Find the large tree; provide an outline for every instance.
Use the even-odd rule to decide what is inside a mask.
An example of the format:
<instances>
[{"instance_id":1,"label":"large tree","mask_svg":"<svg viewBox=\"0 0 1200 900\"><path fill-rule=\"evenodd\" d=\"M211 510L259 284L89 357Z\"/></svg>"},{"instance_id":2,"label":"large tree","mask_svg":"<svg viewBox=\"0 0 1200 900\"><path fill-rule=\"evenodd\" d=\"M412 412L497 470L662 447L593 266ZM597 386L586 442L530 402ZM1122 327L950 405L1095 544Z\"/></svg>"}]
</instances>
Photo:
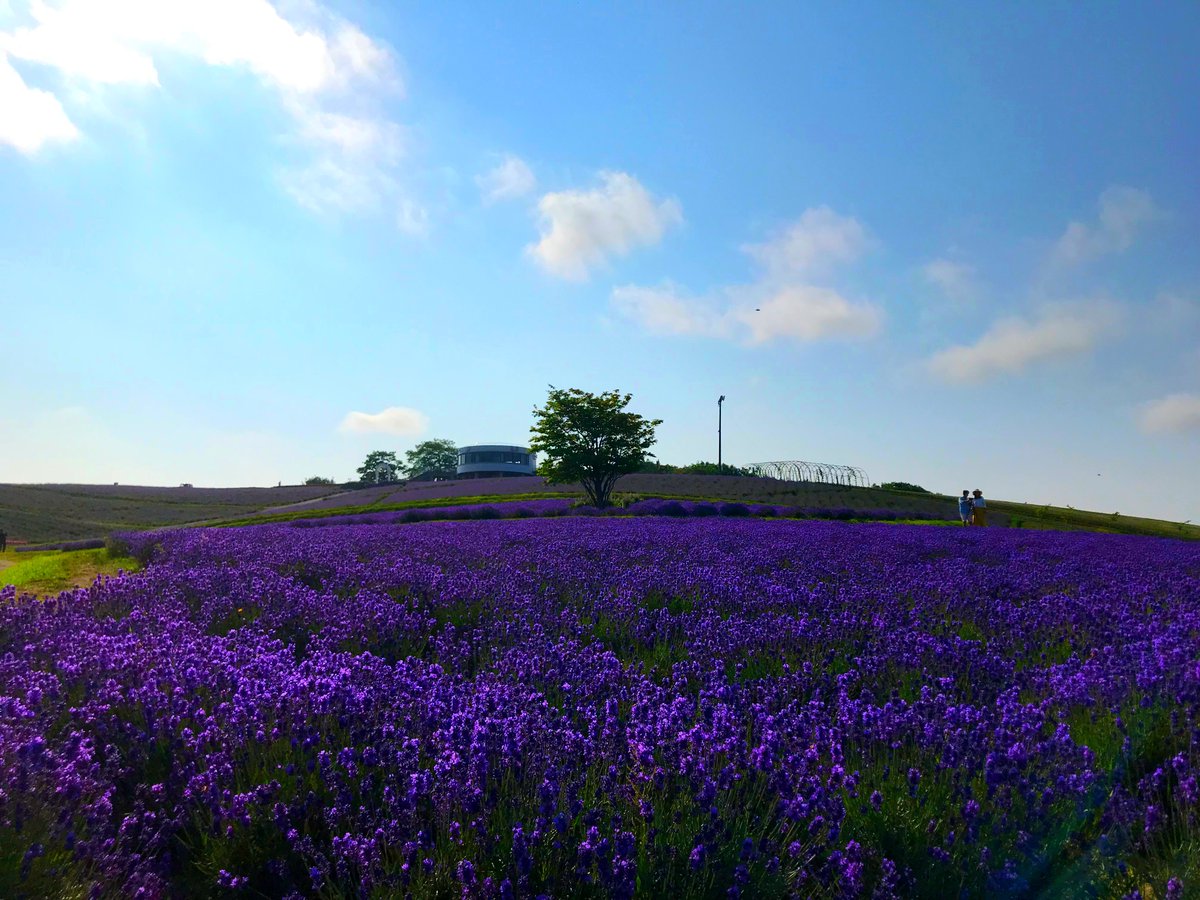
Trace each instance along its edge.
<instances>
[{"instance_id":1,"label":"large tree","mask_svg":"<svg viewBox=\"0 0 1200 900\"><path fill-rule=\"evenodd\" d=\"M619 476L637 471L647 458L648 451L655 441L655 429L663 420L651 420L625 410L633 396L614 390L597 395L577 389L558 389L551 386L545 406L534 409L535 423L531 429L530 450L544 455L538 469L551 483L580 482L593 505L607 507L612 490Z\"/></svg>"},{"instance_id":2,"label":"large tree","mask_svg":"<svg viewBox=\"0 0 1200 900\"><path fill-rule=\"evenodd\" d=\"M452 441L444 439L429 439L418 444L406 453L405 471L409 478L414 477L426 472L433 472L441 474L452 475L456 472L458 461L457 445Z\"/></svg>"},{"instance_id":3,"label":"large tree","mask_svg":"<svg viewBox=\"0 0 1200 900\"><path fill-rule=\"evenodd\" d=\"M393 482L399 480L403 466L397 455L394 451L387 451L377 450L369 453L363 464L356 470L362 482L367 483L380 483Z\"/></svg>"}]
</instances>

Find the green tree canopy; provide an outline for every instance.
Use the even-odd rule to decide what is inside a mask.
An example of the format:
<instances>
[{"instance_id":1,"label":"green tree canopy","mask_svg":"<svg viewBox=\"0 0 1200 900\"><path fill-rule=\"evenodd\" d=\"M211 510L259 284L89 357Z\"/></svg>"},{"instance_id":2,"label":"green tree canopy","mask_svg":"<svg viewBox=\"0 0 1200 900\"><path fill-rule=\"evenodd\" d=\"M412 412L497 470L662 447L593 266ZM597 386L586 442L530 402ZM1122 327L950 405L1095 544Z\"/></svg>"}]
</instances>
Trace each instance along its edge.
<instances>
[{"instance_id":1,"label":"green tree canopy","mask_svg":"<svg viewBox=\"0 0 1200 900\"><path fill-rule=\"evenodd\" d=\"M638 473L655 474L673 474L679 471L679 467L669 464L660 462L654 459L647 459L642 462L638 468Z\"/></svg>"},{"instance_id":2,"label":"green tree canopy","mask_svg":"<svg viewBox=\"0 0 1200 900\"><path fill-rule=\"evenodd\" d=\"M727 464L718 465L716 462L700 461L684 466L673 465L653 460L646 460L639 468L637 472L651 474L698 474L703 475L710 474L714 475L718 474L748 477L756 477L756 473L750 469Z\"/></svg>"},{"instance_id":3,"label":"green tree canopy","mask_svg":"<svg viewBox=\"0 0 1200 900\"><path fill-rule=\"evenodd\" d=\"M558 389L551 386L545 406L534 409L535 423L531 429L530 450L543 455L538 471L552 483L580 482L593 505L607 507L612 489L621 475L638 471L655 441L655 429L663 420L651 420L625 410L633 396L614 390L597 395L577 389Z\"/></svg>"},{"instance_id":4,"label":"green tree canopy","mask_svg":"<svg viewBox=\"0 0 1200 900\"><path fill-rule=\"evenodd\" d=\"M754 475L750 470L727 464L719 465L715 462L699 461L688 465L676 468L678 472L688 474L715 475L719 474L724 475L749 476Z\"/></svg>"},{"instance_id":5,"label":"green tree canopy","mask_svg":"<svg viewBox=\"0 0 1200 900\"><path fill-rule=\"evenodd\" d=\"M444 439L429 439L418 444L406 453L405 473L411 478L426 472L432 472L452 474L456 472L458 461L457 446L454 442Z\"/></svg>"},{"instance_id":6,"label":"green tree canopy","mask_svg":"<svg viewBox=\"0 0 1200 900\"><path fill-rule=\"evenodd\" d=\"M304 485L316 486L319 485L334 485L335 481L331 478L320 476L311 476L303 481Z\"/></svg>"},{"instance_id":7,"label":"green tree canopy","mask_svg":"<svg viewBox=\"0 0 1200 900\"><path fill-rule=\"evenodd\" d=\"M377 450L369 453L363 464L356 470L360 477L360 481L367 483L380 483L393 482L399 480L403 466L397 455L394 451L387 451Z\"/></svg>"},{"instance_id":8,"label":"green tree canopy","mask_svg":"<svg viewBox=\"0 0 1200 900\"><path fill-rule=\"evenodd\" d=\"M918 485L912 483L908 483L900 481L894 482L886 482L879 485L880 488L890 490L926 493L930 493L929 491Z\"/></svg>"}]
</instances>

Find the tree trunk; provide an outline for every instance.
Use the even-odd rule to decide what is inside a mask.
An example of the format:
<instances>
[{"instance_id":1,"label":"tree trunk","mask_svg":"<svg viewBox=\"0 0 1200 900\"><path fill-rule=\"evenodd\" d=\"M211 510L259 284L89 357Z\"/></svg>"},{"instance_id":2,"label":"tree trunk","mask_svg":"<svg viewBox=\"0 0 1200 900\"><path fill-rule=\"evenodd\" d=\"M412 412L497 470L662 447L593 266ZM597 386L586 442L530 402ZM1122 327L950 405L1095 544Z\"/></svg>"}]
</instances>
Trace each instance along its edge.
<instances>
[{"instance_id":1,"label":"tree trunk","mask_svg":"<svg viewBox=\"0 0 1200 900\"><path fill-rule=\"evenodd\" d=\"M608 506L611 493L618 476L606 475L582 479L581 483L591 503L598 508L602 509Z\"/></svg>"}]
</instances>

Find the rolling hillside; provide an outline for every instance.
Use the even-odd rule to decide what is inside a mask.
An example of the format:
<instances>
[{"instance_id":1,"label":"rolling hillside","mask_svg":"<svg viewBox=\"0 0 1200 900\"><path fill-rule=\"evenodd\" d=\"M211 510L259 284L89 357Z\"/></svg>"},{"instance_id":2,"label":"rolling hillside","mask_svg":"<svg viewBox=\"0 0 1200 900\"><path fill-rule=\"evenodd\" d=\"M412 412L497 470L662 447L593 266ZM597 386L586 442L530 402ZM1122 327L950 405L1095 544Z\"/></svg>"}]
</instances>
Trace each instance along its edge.
<instances>
[{"instance_id":1,"label":"rolling hillside","mask_svg":"<svg viewBox=\"0 0 1200 900\"><path fill-rule=\"evenodd\" d=\"M56 484L36 485L0 484L0 529L7 530L10 542L36 543L105 537L114 531L273 517L295 518L306 514L323 515L458 502L465 498L582 493L578 485L548 485L538 476L385 485L353 490L330 486L290 486L270 488L202 488ZM732 476L664 474L632 474L619 480L617 494L735 501L834 510L887 511L915 519L944 519L956 516L955 498L942 495ZM989 499L989 526L1094 531L1200 539L1200 526L1151 519Z\"/></svg>"},{"instance_id":2,"label":"rolling hillside","mask_svg":"<svg viewBox=\"0 0 1200 900\"><path fill-rule=\"evenodd\" d=\"M174 525L249 515L270 506L295 503L320 497L338 489L325 486L291 486L272 488L200 488L57 484L29 485L0 484L0 529L6 531L10 541L40 542L104 537L114 530Z\"/></svg>"}]
</instances>

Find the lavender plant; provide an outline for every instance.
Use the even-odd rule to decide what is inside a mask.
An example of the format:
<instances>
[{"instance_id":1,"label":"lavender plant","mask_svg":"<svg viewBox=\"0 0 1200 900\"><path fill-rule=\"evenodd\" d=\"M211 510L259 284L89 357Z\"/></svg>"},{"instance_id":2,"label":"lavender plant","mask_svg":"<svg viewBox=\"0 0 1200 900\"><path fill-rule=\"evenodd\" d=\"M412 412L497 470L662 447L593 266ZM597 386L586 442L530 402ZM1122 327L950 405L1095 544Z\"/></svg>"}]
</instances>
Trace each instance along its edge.
<instances>
[{"instance_id":1,"label":"lavender plant","mask_svg":"<svg viewBox=\"0 0 1200 900\"><path fill-rule=\"evenodd\" d=\"M0 591L0 894L7 896L677 896L681 897L1096 896L1185 896L1200 880L1200 547L1180 542L1115 536L763 520L717 506L713 516L675 518L665 501L659 515L398 523L394 520L175 531L126 538L149 569L46 600Z\"/></svg>"}]
</instances>

